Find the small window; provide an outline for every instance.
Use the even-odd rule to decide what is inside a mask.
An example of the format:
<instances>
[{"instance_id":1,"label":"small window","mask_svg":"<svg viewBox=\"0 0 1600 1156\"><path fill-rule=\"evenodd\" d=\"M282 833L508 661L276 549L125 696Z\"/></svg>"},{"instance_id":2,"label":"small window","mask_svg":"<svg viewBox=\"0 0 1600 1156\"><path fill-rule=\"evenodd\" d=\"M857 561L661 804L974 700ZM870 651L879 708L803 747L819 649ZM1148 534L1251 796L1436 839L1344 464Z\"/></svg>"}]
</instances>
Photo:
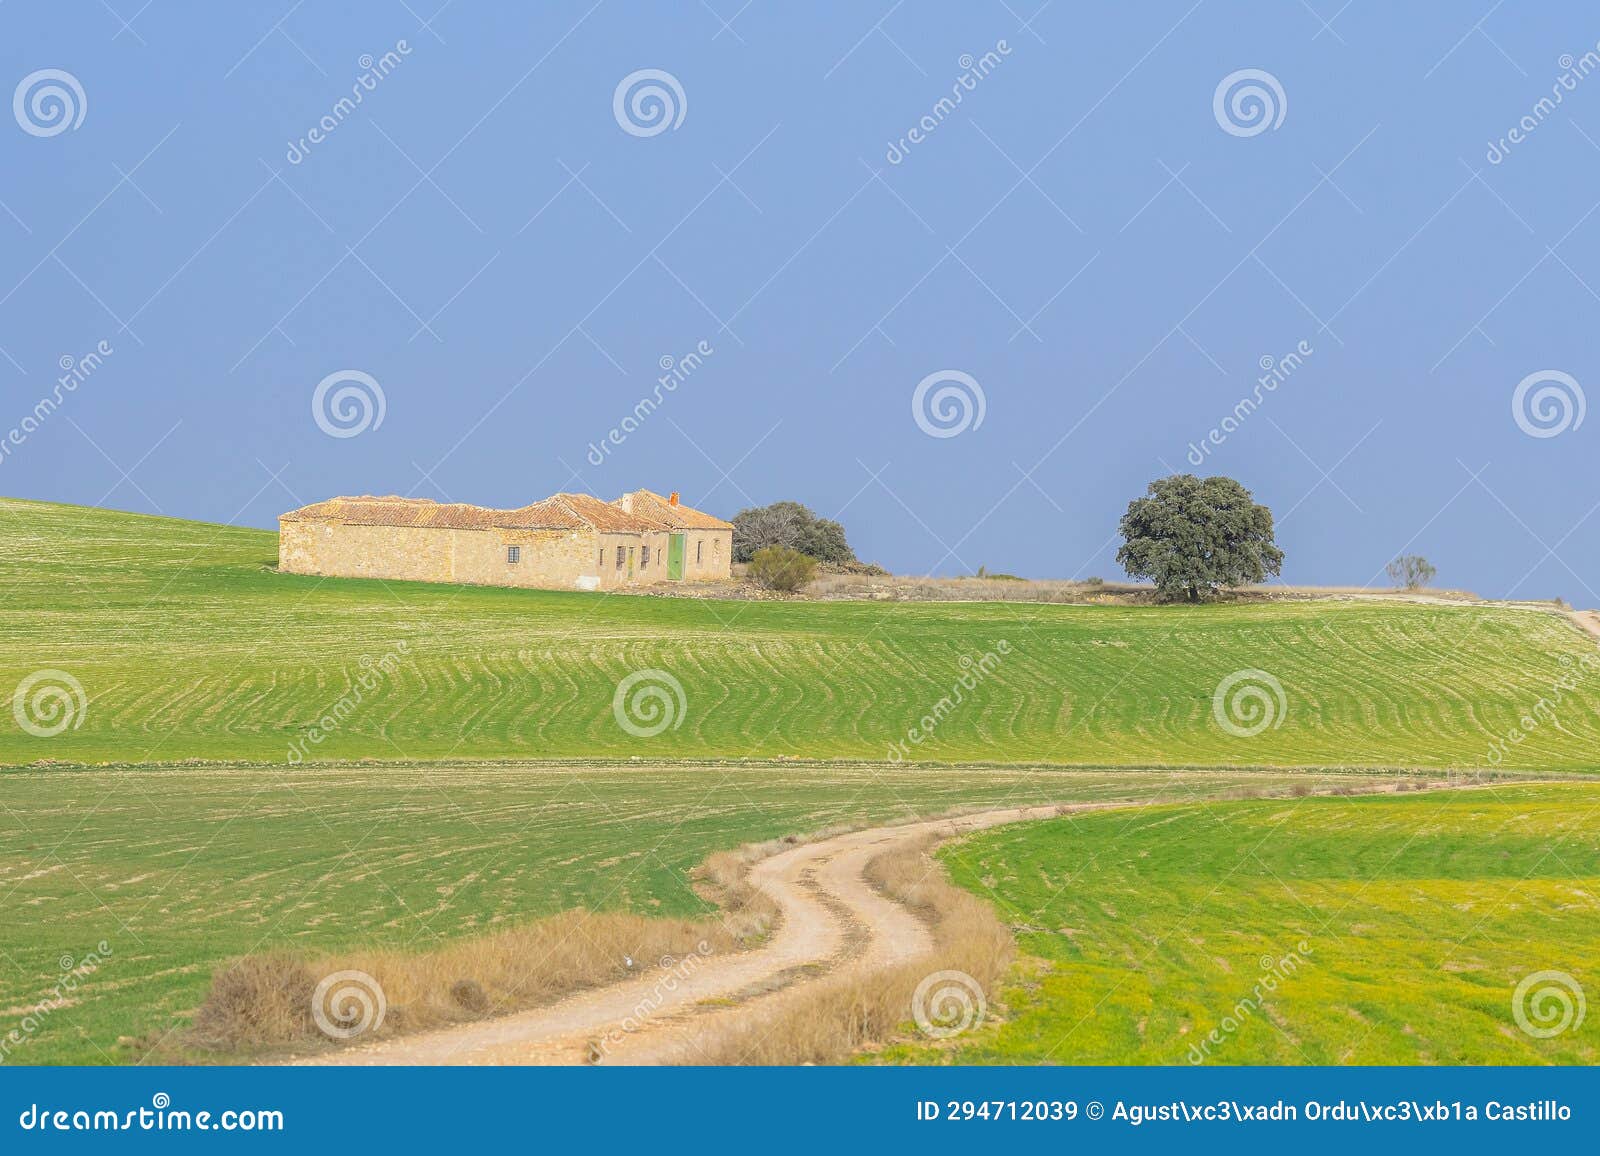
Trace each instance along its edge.
<instances>
[{"instance_id":1,"label":"small window","mask_svg":"<svg viewBox=\"0 0 1600 1156\"><path fill-rule=\"evenodd\" d=\"M703 540L697 540L696 547L696 564L700 564L703 560Z\"/></svg>"},{"instance_id":2,"label":"small window","mask_svg":"<svg viewBox=\"0 0 1600 1156\"><path fill-rule=\"evenodd\" d=\"M620 545L616 547L616 553L615 568L621 570L625 565L627 553L626 547Z\"/></svg>"},{"instance_id":3,"label":"small window","mask_svg":"<svg viewBox=\"0 0 1600 1156\"><path fill-rule=\"evenodd\" d=\"M507 547L507 555L506 559L508 564L518 564L520 561L520 546L516 545L511 545Z\"/></svg>"},{"instance_id":4,"label":"small window","mask_svg":"<svg viewBox=\"0 0 1600 1156\"><path fill-rule=\"evenodd\" d=\"M646 568L650 565L651 549L649 545L643 545L641 548L641 568Z\"/></svg>"},{"instance_id":5,"label":"small window","mask_svg":"<svg viewBox=\"0 0 1600 1156\"><path fill-rule=\"evenodd\" d=\"M605 561L605 550L602 545L599 550L598 566L603 569Z\"/></svg>"},{"instance_id":6,"label":"small window","mask_svg":"<svg viewBox=\"0 0 1600 1156\"><path fill-rule=\"evenodd\" d=\"M714 556L720 556L720 539L713 540L713 550Z\"/></svg>"}]
</instances>

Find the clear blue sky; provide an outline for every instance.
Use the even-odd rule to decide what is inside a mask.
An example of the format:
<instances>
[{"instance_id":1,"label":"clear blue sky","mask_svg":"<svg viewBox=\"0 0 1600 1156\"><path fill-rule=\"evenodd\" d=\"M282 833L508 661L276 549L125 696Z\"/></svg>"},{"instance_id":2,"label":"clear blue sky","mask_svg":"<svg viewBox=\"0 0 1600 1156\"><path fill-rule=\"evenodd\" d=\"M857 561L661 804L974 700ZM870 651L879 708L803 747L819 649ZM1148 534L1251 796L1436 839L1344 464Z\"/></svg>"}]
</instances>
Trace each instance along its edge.
<instances>
[{"instance_id":1,"label":"clear blue sky","mask_svg":"<svg viewBox=\"0 0 1600 1156\"><path fill-rule=\"evenodd\" d=\"M1279 515L1287 581L1366 584L1401 549L1427 554L1446 585L1600 605L1600 417L1546 410L1559 435L1530 437L1512 413L1517 385L1600 401L1600 74L1575 77L1600 38L1600 14L1587 4L1295 2L1082 5L1016 0L956 4L596 3L401 3L9 2L0 7L3 93L46 68L75 111L23 102L0 125L0 432L55 391L61 358L113 351L0 461L0 493L271 527L281 510L339 493L392 492L513 506L560 489L669 489L716 513L790 497L843 520L859 553L901 571L1114 577L1115 522L1149 480L1177 469L1256 385L1261 359L1311 351L1205 458L1200 471L1236 475ZM941 370L968 374L983 392L983 419L955 436L930 437L913 417L913 391ZM333 438L312 417L317 384L342 369L367 373L383 393L382 424ZM644 68L671 74L681 115L626 131L613 106L619 81ZM596 467L589 451L656 389L660 363L704 344L713 351ZM1213 98L1223 77L1250 68L1273 77L1271 124L1219 120ZM354 108L335 108L386 51L393 59ZM1532 130L1487 156L1526 116ZM292 150L326 116L334 129Z\"/></svg>"}]
</instances>

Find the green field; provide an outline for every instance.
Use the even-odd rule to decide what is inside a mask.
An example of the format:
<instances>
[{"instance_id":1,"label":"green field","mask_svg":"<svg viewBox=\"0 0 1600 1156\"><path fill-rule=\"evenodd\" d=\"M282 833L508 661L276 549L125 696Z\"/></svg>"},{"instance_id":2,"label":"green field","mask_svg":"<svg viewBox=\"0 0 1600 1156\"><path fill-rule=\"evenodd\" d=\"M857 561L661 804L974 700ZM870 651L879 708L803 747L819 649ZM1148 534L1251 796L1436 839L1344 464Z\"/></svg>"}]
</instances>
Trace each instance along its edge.
<instances>
[{"instance_id":1,"label":"green field","mask_svg":"<svg viewBox=\"0 0 1600 1156\"><path fill-rule=\"evenodd\" d=\"M961 807L1018 805L1072 799L1205 798L1247 783L1281 789L1307 775L835 768L620 767L610 768L493 767L217 768L9 772L0 784L0 1039L18 1028L51 987L104 941L112 952L76 992L76 1003L52 1011L9 1062L98 1064L135 1061L142 1051L117 1045L119 1036L152 1041L187 1023L219 964L230 957L286 946L311 952L383 945L420 948L575 907L679 915L708 910L688 886L688 872L711 852L785 834L812 832L835 823L905 819Z\"/></svg>"},{"instance_id":2,"label":"green field","mask_svg":"<svg viewBox=\"0 0 1600 1156\"><path fill-rule=\"evenodd\" d=\"M979 834L942 852L957 881L996 902L1026 957L1001 1000L1003 1020L956 1039L954 1047L900 1047L886 1058L909 1062L1116 1064L1593 1064L1600 1060L1600 1017L1593 1013L1546 1039L1520 1031L1511 1008L1518 983L1533 972L1565 972L1593 997L1600 983L1600 787L1564 784L1357 799L1228 802L1087 815ZM1528 1022L1546 1030L1560 1024L1560 1005L1552 1001Z\"/></svg>"},{"instance_id":3,"label":"green field","mask_svg":"<svg viewBox=\"0 0 1600 1156\"><path fill-rule=\"evenodd\" d=\"M63 671L79 682L88 705L60 735L36 738L0 711L0 763L138 763L192 759L285 761L296 742L310 759L647 758L652 760L790 756L883 761L897 742L911 760L1083 765L1486 766L1492 742L1510 732L1567 675L1578 682L1500 762L1504 767L1592 770L1600 763L1600 680L1592 643L1558 615L1508 609L1336 602L1176 607L1053 606L986 603L749 602L503 590L278 575L273 533L18 501L0 501L0 693L40 671ZM619 727L611 705L620 680L641 669L665 670L683 686L686 706L675 729L641 739ZM1278 724L1249 739L1226 732L1213 715L1213 692L1229 674L1258 668L1284 688ZM306 743L307 730L336 710L341 715L320 744ZM963 663L998 659L981 678ZM906 742L912 727L930 732L923 743ZM352 705L362 675L376 680Z\"/></svg>"},{"instance_id":4,"label":"green field","mask_svg":"<svg viewBox=\"0 0 1600 1156\"><path fill-rule=\"evenodd\" d=\"M1207 1062L1596 1061L1595 1026L1534 1042L1508 1023L1509 984L1539 968L1582 973L1600 945L1594 815L1600 789L1576 784L1370 800L1239 801L1242 792L1305 790L1321 769L1482 767L1583 772L1600 768L1600 666L1593 643L1557 614L1507 608L1325 601L1195 607L749 602L452 587L279 576L272 533L41 504L0 500L0 695L0 928L0 1039L25 1028L28 1042L1 1062L127 1063L187 1023L220 963L247 952L429 946L578 906L674 915L705 911L687 873L711 852L778 835L983 806L1122 798L1153 806L992 832L948 852L959 881L996 897L1030 957L1003 1002L1009 1021L946 1048L892 1052L894 1058L1175 1062L1251 988L1259 957L1306 942L1315 953L1266 1011L1226 1037ZM642 670L664 671L684 689L678 725L650 738L628 733L612 708L619 682ZM1236 672L1283 691L1272 724L1247 737L1219 720L1213 692ZM39 999L92 952L104 956L66 1003L38 1017ZM22 694L64 682L82 687L82 702Z\"/></svg>"}]
</instances>

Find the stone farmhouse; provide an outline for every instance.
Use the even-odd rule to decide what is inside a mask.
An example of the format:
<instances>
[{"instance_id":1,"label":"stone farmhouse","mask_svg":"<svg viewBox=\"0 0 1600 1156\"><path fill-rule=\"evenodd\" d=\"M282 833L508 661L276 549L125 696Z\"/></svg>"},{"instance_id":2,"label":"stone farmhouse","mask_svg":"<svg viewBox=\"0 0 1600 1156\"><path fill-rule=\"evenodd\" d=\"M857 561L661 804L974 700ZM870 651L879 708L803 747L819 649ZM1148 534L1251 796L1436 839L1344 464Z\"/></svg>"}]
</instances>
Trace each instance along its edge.
<instances>
[{"instance_id":1,"label":"stone farmhouse","mask_svg":"<svg viewBox=\"0 0 1600 1156\"><path fill-rule=\"evenodd\" d=\"M561 493L513 510L394 496L337 497L281 515L279 570L284 573L554 589L602 590L645 586L684 580L725 579L731 576L732 523L681 504L677 492L666 497L639 489L609 503L588 494Z\"/></svg>"}]
</instances>

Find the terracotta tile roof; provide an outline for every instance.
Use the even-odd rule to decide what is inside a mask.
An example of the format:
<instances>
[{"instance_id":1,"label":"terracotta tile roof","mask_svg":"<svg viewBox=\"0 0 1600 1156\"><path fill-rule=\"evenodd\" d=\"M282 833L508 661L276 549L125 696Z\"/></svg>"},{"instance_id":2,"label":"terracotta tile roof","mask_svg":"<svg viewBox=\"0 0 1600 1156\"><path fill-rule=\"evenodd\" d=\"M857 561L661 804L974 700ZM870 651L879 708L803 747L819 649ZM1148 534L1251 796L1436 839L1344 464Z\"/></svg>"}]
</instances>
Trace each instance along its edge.
<instances>
[{"instance_id":1,"label":"terracotta tile roof","mask_svg":"<svg viewBox=\"0 0 1600 1156\"><path fill-rule=\"evenodd\" d=\"M546 501L561 504L588 525L603 532L661 532L670 528L670 524L635 511L629 511L588 494L574 493L558 493Z\"/></svg>"},{"instance_id":2,"label":"terracotta tile roof","mask_svg":"<svg viewBox=\"0 0 1600 1156\"><path fill-rule=\"evenodd\" d=\"M356 497L338 497L287 512L279 517L282 522L314 522L351 525L471 529L566 530L590 528L605 532L649 532L666 530L666 524L630 513L590 495L563 493L514 509L497 509L462 503L439 503L430 499L364 495Z\"/></svg>"},{"instance_id":3,"label":"terracotta tile roof","mask_svg":"<svg viewBox=\"0 0 1600 1156\"><path fill-rule=\"evenodd\" d=\"M624 495L614 504L634 514L663 524L676 529L734 529L731 523L699 510L680 504L673 506L669 499L647 489L640 489Z\"/></svg>"}]
</instances>

